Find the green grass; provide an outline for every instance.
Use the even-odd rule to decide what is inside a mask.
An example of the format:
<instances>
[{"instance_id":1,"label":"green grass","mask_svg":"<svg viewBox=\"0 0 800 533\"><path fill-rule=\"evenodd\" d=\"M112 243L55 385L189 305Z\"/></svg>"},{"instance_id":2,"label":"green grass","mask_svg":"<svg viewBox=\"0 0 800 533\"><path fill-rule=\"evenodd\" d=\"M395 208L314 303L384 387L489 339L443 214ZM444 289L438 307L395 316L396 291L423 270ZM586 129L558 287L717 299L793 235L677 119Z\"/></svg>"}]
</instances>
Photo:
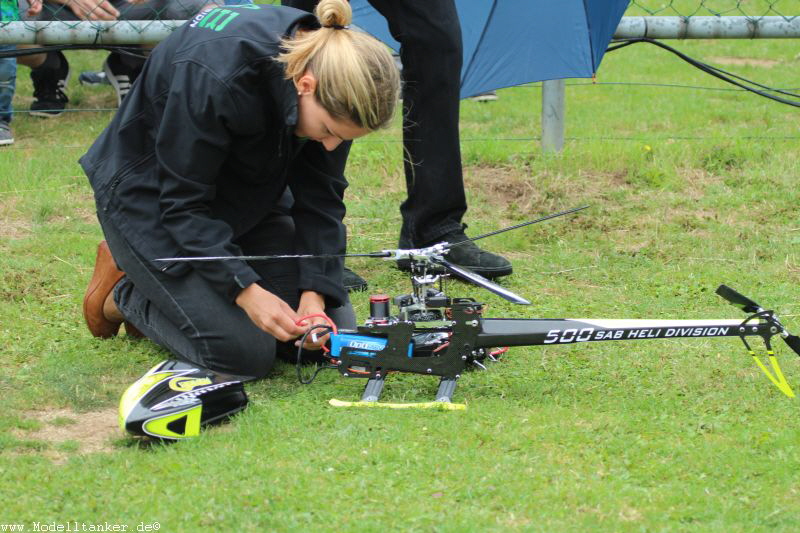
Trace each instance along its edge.
<instances>
[{"instance_id":1,"label":"green grass","mask_svg":"<svg viewBox=\"0 0 800 533\"><path fill-rule=\"evenodd\" d=\"M328 398L359 399L362 383L323 373L311 387L297 384L292 367L279 364L271 378L247 387L252 405L231 423L183 443L147 446L116 434L101 453L83 453L94 427L84 427L80 414L113 408L124 388L167 354L146 341L93 339L83 325L79 307L101 233L94 218L91 191L76 161L111 118L108 111L85 111L44 122L20 113L13 122L17 144L0 152L0 393L4 410L0 418L0 523L67 522L137 524L159 522L162 531L410 530L639 531L796 531L800 525L796 402L783 397L754 366L736 339L679 340L514 349L488 372L465 374L455 395L469 410L451 413L332 409ZM490 317L733 318L739 315L712 292L723 281L779 312L789 328L799 332L800 230L798 219L798 114L795 109L742 93L658 87L583 84L567 87L567 146L560 156L542 156L538 147L540 88L533 86L504 90L495 104L462 103L463 154L470 207L466 220L473 235L573 206L591 204L582 214L486 239L483 246L511 257L516 272L502 283L533 301L532 307L515 306L464 284L454 284L451 295L481 298ZM355 144L349 168L348 217L351 251L370 251L395 245L399 226L398 206L404 197L398 125ZM677 42L679 49L711 62L742 58L775 60L777 64L727 67L773 86L796 86L796 47L792 41ZM639 45L606 56L598 81L724 87L654 47ZM383 395L386 402L431 400L437 382L422 376L392 377ZM369 278L374 292L403 293L409 289L405 277L385 263L361 260L350 265ZM70 86L73 109L113 108L111 91ZM800 369L782 343L778 351L791 384L800 385ZM100 65L98 53L70 53L75 71ZM16 107L26 109L31 87L22 68ZM36 438L49 428L77 435L55 443ZM353 298L360 320L366 316L367 294ZM40 422L39 411L77 412Z\"/></svg>"}]
</instances>

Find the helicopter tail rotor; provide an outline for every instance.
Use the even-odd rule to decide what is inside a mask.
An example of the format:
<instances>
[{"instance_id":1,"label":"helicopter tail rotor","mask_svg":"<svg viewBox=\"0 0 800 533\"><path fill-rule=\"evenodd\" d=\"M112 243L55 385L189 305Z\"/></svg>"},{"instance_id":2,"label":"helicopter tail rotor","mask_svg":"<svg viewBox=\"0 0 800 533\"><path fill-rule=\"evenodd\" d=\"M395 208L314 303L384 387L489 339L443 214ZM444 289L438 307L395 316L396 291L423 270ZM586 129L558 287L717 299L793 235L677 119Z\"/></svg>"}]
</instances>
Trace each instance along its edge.
<instances>
[{"instance_id":1,"label":"helicopter tail rotor","mask_svg":"<svg viewBox=\"0 0 800 533\"><path fill-rule=\"evenodd\" d=\"M718 295L733 305L739 308L746 313L757 313L763 311L763 309L760 305L733 289L723 284L721 284L716 291Z\"/></svg>"}]
</instances>

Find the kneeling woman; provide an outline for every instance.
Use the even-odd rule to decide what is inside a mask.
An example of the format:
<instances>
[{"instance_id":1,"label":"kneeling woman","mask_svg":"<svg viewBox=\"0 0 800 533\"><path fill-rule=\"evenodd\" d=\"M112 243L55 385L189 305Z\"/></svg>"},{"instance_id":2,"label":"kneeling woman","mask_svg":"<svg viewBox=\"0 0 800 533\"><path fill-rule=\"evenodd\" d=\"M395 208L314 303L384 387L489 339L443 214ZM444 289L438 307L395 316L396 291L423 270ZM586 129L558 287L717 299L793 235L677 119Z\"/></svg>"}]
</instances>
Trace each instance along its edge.
<instances>
[{"instance_id":1,"label":"kneeling woman","mask_svg":"<svg viewBox=\"0 0 800 533\"><path fill-rule=\"evenodd\" d=\"M284 254L341 254L345 249L343 193L347 183L328 150L386 125L393 115L400 79L388 50L372 37L347 29L352 15L347 0L321 0L314 16L295 9L253 5L215 9L198 15L157 46L113 120L80 161L94 189L99 218L107 243L100 243L95 270L84 300L84 316L94 336L115 336L124 320L129 334L138 331L186 361L217 371L252 379L264 376L272 366L278 343L290 343L322 319L299 320L303 317L327 313L340 327L353 327L356 321L341 282L341 259L283 260L250 263L234 259L215 262L157 263L158 258ZM280 199L289 190L295 201L282 210Z\"/></svg>"}]
</instances>

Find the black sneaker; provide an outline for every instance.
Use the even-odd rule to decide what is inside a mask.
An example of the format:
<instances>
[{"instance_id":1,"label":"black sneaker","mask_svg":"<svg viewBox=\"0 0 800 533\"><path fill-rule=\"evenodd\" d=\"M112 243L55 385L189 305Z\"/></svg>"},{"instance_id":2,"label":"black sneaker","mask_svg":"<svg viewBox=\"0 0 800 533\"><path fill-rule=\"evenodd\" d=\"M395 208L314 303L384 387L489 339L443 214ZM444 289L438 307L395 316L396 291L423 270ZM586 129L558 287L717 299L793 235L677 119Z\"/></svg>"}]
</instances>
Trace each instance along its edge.
<instances>
[{"instance_id":1,"label":"black sneaker","mask_svg":"<svg viewBox=\"0 0 800 533\"><path fill-rule=\"evenodd\" d=\"M30 75L34 89L33 95L34 99L30 107L30 115L46 118L56 117L63 113L69 100L64 91L65 91L70 75L70 69L68 61L61 51L49 52L45 62L40 66L31 70Z\"/></svg>"},{"instance_id":2,"label":"black sneaker","mask_svg":"<svg viewBox=\"0 0 800 533\"><path fill-rule=\"evenodd\" d=\"M348 292L365 291L368 287L367 281L348 268L344 266L343 277L343 285Z\"/></svg>"},{"instance_id":3,"label":"black sneaker","mask_svg":"<svg viewBox=\"0 0 800 533\"><path fill-rule=\"evenodd\" d=\"M116 91L119 106L130 90L131 86L140 72L141 68L135 68L130 66L121 58L119 54L111 53L105 60L103 66L103 71L107 81Z\"/></svg>"},{"instance_id":4,"label":"black sneaker","mask_svg":"<svg viewBox=\"0 0 800 533\"><path fill-rule=\"evenodd\" d=\"M451 243L464 243L453 247L445 257L448 261L490 279L510 275L513 271L511 263L503 257L480 249L473 241L469 241L464 231L468 225L463 224L462 229L451 232L421 247L426 247L445 241ZM410 243L409 239L401 234L399 248L419 248ZM410 271L410 264L408 260L397 260L399 270Z\"/></svg>"}]
</instances>

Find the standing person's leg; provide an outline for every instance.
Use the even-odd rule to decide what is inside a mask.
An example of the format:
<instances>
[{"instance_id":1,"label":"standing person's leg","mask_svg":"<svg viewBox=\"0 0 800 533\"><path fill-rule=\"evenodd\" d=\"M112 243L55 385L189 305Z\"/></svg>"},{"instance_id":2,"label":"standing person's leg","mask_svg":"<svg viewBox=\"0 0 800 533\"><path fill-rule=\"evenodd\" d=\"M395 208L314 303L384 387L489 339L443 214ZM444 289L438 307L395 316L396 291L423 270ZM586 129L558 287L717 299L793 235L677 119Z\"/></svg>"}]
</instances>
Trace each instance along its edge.
<instances>
[{"instance_id":1,"label":"standing person's leg","mask_svg":"<svg viewBox=\"0 0 800 533\"><path fill-rule=\"evenodd\" d=\"M68 64L64 61L67 66L66 70L60 69L62 56L58 58L56 52L28 54L17 57L17 63L31 69L31 77L34 84L34 100L31 110L31 115L47 117L59 115L65 108L68 101L64 92L69 74ZM28 11L31 4L26 0L20 0L19 5L21 18L25 21L32 21L39 20L42 15L30 15ZM55 68L55 76L50 76L51 69L37 70L35 75L33 71L44 65L50 56L49 65ZM17 45L18 49L38 48L38 45ZM49 80L54 77L54 81Z\"/></svg>"},{"instance_id":2,"label":"standing person's leg","mask_svg":"<svg viewBox=\"0 0 800 533\"><path fill-rule=\"evenodd\" d=\"M34 89L32 102L30 108L30 115L46 118L56 117L63 113L69 100L65 92L70 76L70 67L65 55L60 51L52 51L45 54L38 54L24 57L20 62L31 68L30 75Z\"/></svg>"},{"instance_id":3,"label":"standing person's leg","mask_svg":"<svg viewBox=\"0 0 800 533\"><path fill-rule=\"evenodd\" d=\"M30 115L43 118L51 118L59 116L64 112L69 101L66 91L71 73L69 63L65 55L60 51L50 51L45 53L21 56L17 59L20 63L30 68L30 76L33 87L33 101L30 106ZM57 4L52 4L45 2L36 20L80 20L65 5ZM19 47L30 48L36 47L31 45L25 45Z\"/></svg>"},{"instance_id":4,"label":"standing person's leg","mask_svg":"<svg viewBox=\"0 0 800 533\"><path fill-rule=\"evenodd\" d=\"M430 2L423 0L406 0L400 3L389 0L368 0L387 19L391 33L401 46L404 86L404 143L406 154L405 168L408 197L401 207L403 222L400 239L400 247L425 246L441 241L461 242L466 239L462 220L467 208L461 162L459 130L460 81L463 55L460 24L453 0ZM497 277L510 274L512 270L510 262L500 256L483 251L470 241L452 249L448 257L453 262L488 277Z\"/></svg>"},{"instance_id":5,"label":"standing person's leg","mask_svg":"<svg viewBox=\"0 0 800 533\"><path fill-rule=\"evenodd\" d=\"M459 134L459 99L462 56L461 29L453 0L428 1L412 0L397 2L390 0L368 0L387 19L391 33L401 44L400 54L403 66L403 82L404 145L406 152L405 169L408 197L401 207L404 222L403 239L414 245L427 244L451 232L461 230L461 220L467 208L462 173Z\"/></svg>"},{"instance_id":6,"label":"standing person's leg","mask_svg":"<svg viewBox=\"0 0 800 533\"><path fill-rule=\"evenodd\" d=\"M16 74L16 61L14 57L0 58L0 146L12 144L14 141L13 134L10 128L10 123L12 119L12 102L15 90ZM10 51L15 49L14 45L0 46L0 51Z\"/></svg>"}]
</instances>

